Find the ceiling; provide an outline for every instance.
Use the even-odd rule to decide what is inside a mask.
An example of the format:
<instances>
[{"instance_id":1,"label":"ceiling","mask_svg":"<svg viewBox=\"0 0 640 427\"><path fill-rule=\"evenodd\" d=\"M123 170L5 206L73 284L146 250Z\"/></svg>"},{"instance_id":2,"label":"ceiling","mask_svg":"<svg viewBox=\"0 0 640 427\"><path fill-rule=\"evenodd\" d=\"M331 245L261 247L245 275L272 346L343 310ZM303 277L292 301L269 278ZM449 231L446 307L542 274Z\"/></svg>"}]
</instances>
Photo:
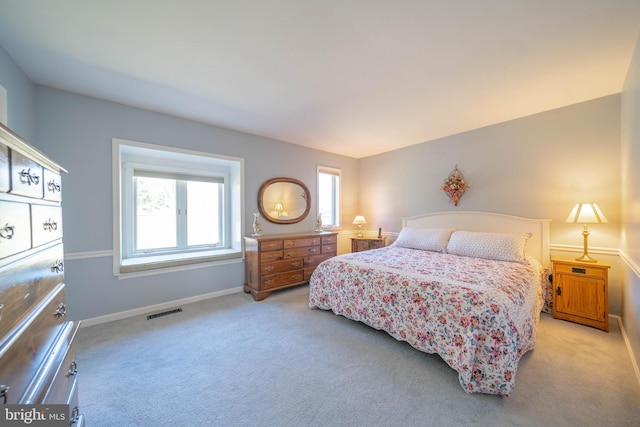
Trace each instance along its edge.
<instances>
[{"instance_id":1,"label":"ceiling","mask_svg":"<svg viewBox=\"0 0 640 427\"><path fill-rule=\"evenodd\" d=\"M640 27L640 0L226 0L0 0L0 44L34 83L96 97L356 158L360 158L568 105L621 92Z\"/></svg>"}]
</instances>

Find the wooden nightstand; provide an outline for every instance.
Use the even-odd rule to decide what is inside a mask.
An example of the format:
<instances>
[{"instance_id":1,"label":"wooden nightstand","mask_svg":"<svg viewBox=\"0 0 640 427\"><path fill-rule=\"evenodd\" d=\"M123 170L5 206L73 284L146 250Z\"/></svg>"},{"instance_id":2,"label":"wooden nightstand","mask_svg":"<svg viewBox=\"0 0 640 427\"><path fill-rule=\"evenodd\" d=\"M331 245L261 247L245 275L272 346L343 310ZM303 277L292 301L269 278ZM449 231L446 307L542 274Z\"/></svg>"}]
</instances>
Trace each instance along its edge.
<instances>
[{"instance_id":1,"label":"wooden nightstand","mask_svg":"<svg viewBox=\"0 0 640 427\"><path fill-rule=\"evenodd\" d=\"M585 263L570 259L554 258L552 262L553 266L553 284L554 288L553 301L553 317L594 327L608 332L608 271L610 265L602 262L592 263Z\"/></svg>"},{"instance_id":2,"label":"wooden nightstand","mask_svg":"<svg viewBox=\"0 0 640 427\"><path fill-rule=\"evenodd\" d=\"M386 245L386 237L375 237L371 238L367 237L355 237L351 238L352 244L351 248L351 252L359 252L374 249L381 248Z\"/></svg>"}]
</instances>

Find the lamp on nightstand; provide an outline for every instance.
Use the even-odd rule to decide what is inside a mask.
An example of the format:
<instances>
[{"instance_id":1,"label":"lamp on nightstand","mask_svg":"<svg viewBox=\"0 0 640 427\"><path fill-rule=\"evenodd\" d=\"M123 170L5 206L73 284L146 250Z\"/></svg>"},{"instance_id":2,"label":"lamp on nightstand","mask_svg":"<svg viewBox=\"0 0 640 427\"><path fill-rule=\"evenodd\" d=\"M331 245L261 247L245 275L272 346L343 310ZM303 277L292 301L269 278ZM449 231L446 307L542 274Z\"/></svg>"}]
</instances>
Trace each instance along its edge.
<instances>
[{"instance_id":1,"label":"lamp on nightstand","mask_svg":"<svg viewBox=\"0 0 640 427\"><path fill-rule=\"evenodd\" d=\"M588 224L593 223L607 223L608 221L602 212L594 202L589 204L576 204L567 218L565 222L570 223L579 223L583 224L583 230L582 232L584 245L583 254L581 257L576 258L577 261L586 262L598 262L588 255L588 238L589 234Z\"/></svg>"},{"instance_id":2,"label":"lamp on nightstand","mask_svg":"<svg viewBox=\"0 0 640 427\"><path fill-rule=\"evenodd\" d=\"M358 229L359 229L358 233L358 237L363 237L361 226L367 224L365 219L364 216L359 215L357 216L356 216L353 222L354 225L358 225Z\"/></svg>"}]
</instances>

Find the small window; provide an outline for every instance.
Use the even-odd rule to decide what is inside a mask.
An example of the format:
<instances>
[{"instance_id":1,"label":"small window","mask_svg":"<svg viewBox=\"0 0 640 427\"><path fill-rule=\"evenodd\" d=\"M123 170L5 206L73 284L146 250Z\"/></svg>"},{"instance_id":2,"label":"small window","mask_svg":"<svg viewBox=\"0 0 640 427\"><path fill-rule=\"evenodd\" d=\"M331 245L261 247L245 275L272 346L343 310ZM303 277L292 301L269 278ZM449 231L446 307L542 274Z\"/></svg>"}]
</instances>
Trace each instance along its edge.
<instances>
[{"instance_id":1,"label":"small window","mask_svg":"<svg viewBox=\"0 0 640 427\"><path fill-rule=\"evenodd\" d=\"M341 171L337 169L319 166L317 172L318 186L318 214L322 219L323 228L336 228L340 227L340 181Z\"/></svg>"},{"instance_id":2,"label":"small window","mask_svg":"<svg viewBox=\"0 0 640 427\"><path fill-rule=\"evenodd\" d=\"M135 272L241 257L241 199L242 160L213 155L114 139L114 209L115 224L114 245L117 255L114 259L114 273L118 275Z\"/></svg>"}]
</instances>

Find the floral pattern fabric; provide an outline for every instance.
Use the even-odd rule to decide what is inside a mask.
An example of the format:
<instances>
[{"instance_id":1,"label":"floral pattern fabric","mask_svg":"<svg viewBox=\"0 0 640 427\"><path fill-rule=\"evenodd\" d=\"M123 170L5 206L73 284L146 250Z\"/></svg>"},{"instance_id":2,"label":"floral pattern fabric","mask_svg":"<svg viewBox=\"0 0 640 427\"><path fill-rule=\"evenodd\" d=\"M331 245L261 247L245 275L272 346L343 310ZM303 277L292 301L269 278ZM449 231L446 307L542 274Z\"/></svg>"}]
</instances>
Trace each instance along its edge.
<instances>
[{"instance_id":1,"label":"floral pattern fabric","mask_svg":"<svg viewBox=\"0 0 640 427\"><path fill-rule=\"evenodd\" d=\"M398 340L406 341L416 349L429 353L438 353L459 375L459 381L465 391L509 396L514 386L517 367L521 356L534 347L542 302L541 280L544 274L539 262L530 258L526 264L473 258L391 246L379 249L342 255L327 260L318 266L311 277L309 307L331 310L335 313L385 331Z\"/></svg>"}]
</instances>

